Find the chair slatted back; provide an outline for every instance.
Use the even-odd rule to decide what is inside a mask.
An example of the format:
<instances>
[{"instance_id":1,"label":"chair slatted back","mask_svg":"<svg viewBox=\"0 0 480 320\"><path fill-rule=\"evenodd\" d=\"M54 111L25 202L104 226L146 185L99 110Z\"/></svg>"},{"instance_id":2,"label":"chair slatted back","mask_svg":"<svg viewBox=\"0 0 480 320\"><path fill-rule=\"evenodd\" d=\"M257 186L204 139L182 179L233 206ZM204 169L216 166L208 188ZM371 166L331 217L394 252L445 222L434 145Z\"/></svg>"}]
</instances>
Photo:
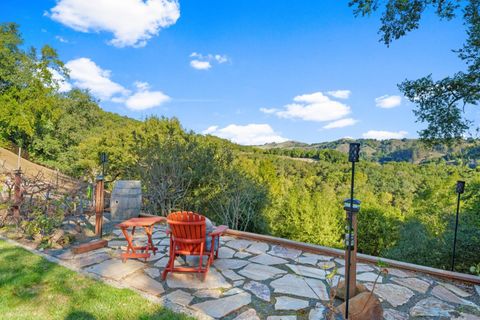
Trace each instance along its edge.
<instances>
[{"instance_id":1,"label":"chair slatted back","mask_svg":"<svg viewBox=\"0 0 480 320\"><path fill-rule=\"evenodd\" d=\"M167 221L173 236L173 240L178 250L189 252L200 252L200 246L203 241L205 247L206 235L206 224L205 217L197 213L184 211L182 212L173 212L167 216Z\"/></svg>"}]
</instances>

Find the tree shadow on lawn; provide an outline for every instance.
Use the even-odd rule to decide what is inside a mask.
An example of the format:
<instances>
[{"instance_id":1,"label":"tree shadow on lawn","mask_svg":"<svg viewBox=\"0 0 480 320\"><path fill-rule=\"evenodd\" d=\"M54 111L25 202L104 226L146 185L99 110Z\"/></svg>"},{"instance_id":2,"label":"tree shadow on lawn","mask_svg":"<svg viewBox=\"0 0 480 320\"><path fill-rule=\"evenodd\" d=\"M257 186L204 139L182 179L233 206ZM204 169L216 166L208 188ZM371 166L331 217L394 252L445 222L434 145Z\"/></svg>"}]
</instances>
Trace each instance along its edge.
<instances>
[{"instance_id":1,"label":"tree shadow on lawn","mask_svg":"<svg viewBox=\"0 0 480 320\"><path fill-rule=\"evenodd\" d=\"M87 312L83 311L71 311L65 318L65 320L96 320L97 318L91 314Z\"/></svg>"}]
</instances>

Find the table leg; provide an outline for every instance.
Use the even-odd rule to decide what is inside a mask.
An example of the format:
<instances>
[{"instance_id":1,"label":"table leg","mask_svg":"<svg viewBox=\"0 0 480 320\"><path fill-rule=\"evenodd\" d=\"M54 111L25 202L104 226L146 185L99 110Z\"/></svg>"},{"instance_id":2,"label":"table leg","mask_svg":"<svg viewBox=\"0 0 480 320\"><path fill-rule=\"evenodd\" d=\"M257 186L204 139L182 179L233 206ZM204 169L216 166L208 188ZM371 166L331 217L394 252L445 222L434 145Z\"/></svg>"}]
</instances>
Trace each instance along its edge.
<instances>
[{"instance_id":1,"label":"table leg","mask_svg":"<svg viewBox=\"0 0 480 320\"><path fill-rule=\"evenodd\" d=\"M133 227L132 230L131 237L129 234L127 228L121 228L124 235L126 239L128 244L126 252L125 252L121 254L122 260L124 263L129 258L143 258L146 260L150 255L148 252L144 253L137 253L136 250L141 250L146 248L144 247L137 247L133 245L133 236L135 232L135 227Z\"/></svg>"},{"instance_id":2,"label":"table leg","mask_svg":"<svg viewBox=\"0 0 480 320\"><path fill-rule=\"evenodd\" d=\"M152 250L154 255L156 254L157 249L154 245L152 239L153 230L153 226L148 226L150 227L145 227L145 231L147 235L148 239L147 250L148 253L148 249Z\"/></svg>"}]
</instances>

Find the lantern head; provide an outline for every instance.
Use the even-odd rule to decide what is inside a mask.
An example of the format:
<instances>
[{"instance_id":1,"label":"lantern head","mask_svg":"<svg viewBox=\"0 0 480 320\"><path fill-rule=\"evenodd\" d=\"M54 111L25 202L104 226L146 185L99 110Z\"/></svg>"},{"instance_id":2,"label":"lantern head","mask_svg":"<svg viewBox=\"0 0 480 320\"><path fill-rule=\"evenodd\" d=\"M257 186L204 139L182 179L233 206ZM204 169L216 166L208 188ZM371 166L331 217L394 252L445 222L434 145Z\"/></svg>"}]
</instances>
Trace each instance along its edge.
<instances>
[{"instance_id":1,"label":"lantern head","mask_svg":"<svg viewBox=\"0 0 480 320\"><path fill-rule=\"evenodd\" d=\"M465 193L464 192L465 186L465 181L457 181L456 189L456 193L461 194Z\"/></svg>"},{"instance_id":2,"label":"lantern head","mask_svg":"<svg viewBox=\"0 0 480 320\"><path fill-rule=\"evenodd\" d=\"M359 161L360 143L350 143L349 148L349 162L357 162Z\"/></svg>"}]
</instances>

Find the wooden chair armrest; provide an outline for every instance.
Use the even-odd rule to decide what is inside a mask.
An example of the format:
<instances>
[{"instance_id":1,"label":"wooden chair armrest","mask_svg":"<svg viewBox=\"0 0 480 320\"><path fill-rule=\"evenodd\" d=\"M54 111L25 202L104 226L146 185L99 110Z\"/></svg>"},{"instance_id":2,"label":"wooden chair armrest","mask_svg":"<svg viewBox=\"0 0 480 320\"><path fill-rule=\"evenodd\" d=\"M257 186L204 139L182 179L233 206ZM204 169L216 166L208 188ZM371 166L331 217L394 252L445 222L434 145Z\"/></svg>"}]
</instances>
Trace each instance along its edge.
<instances>
[{"instance_id":1,"label":"wooden chair armrest","mask_svg":"<svg viewBox=\"0 0 480 320\"><path fill-rule=\"evenodd\" d=\"M217 227L208 235L211 236L219 236L223 234L228 228L228 226L222 225Z\"/></svg>"}]
</instances>

